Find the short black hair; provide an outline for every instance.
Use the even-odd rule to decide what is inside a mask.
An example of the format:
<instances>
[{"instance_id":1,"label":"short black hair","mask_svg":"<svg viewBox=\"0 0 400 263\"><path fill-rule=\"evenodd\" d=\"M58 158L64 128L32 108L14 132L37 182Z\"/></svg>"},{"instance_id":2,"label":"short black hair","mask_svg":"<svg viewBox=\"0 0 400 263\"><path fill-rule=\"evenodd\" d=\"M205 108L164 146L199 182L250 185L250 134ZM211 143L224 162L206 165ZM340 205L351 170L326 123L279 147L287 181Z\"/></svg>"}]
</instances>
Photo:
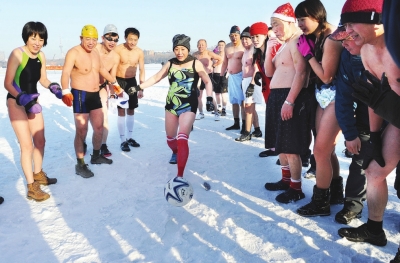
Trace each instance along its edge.
<instances>
[{"instance_id":1,"label":"short black hair","mask_svg":"<svg viewBox=\"0 0 400 263\"><path fill-rule=\"evenodd\" d=\"M25 44L26 44L30 36L34 36L39 35L40 38L44 40L44 45L42 46L46 46L47 44L47 40L48 36L47 29L43 23L39 22L30 21L25 24L22 31L22 37Z\"/></svg>"},{"instance_id":2,"label":"short black hair","mask_svg":"<svg viewBox=\"0 0 400 263\"><path fill-rule=\"evenodd\" d=\"M226 44L227 43L223 40L221 40L217 42L219 43L217 44L222 43Z\"/></svg>"},{"instance_id":3,"label":"short black hair","mask_svg":"<svg viewBox=\"0 0 400 263\"><path fill-rule=\"evenodd\" d=\"M129 34L131 34L136 35L139 39L140 37L140 32L135 28L127 28L125 31L125 38L127 38Z\"/></svg>"}]
</instances>

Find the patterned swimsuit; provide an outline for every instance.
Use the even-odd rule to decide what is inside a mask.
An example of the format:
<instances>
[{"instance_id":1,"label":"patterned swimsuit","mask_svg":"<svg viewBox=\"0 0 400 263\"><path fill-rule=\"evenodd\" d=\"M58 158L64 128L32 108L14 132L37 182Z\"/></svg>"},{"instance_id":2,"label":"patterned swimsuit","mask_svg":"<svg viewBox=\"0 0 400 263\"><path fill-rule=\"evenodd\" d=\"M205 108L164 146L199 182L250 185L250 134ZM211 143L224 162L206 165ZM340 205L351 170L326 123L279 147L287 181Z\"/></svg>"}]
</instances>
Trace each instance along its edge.
<instances>
[{"instance_id":1,"label":"patterned swimsuit","mask_svg":"<svg viewBox=\"0 0 400 263\"><path fill-rule=\"evenodd\" d=\"M170 85L166 101L165 109L171 113L179 117L181 113L190 112L196 113L198 105L197 84L199 79L199 75L195 70L195 60L193 60L192 68L184 68L180 69L174 68L172 63L170 59L170 67L168 71L168 77Z\"/></svg>"}]
</instances>

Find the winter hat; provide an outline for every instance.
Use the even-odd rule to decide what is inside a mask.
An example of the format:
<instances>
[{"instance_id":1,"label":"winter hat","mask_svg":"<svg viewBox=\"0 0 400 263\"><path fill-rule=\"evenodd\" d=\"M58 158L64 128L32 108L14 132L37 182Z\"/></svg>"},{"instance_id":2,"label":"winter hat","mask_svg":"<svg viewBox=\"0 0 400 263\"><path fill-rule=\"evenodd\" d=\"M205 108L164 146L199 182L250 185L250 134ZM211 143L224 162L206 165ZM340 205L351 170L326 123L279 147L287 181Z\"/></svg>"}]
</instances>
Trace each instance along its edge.
<instances>
[{"instance_id":1,"label":"winter hat","mask_svg":"<svg viewBox=\"0 0 400 263\"><path fill-rule=\"evenodd\" d=\"M362 0L364 1L356 0L347 0L344 5L342 9L341 18L342 24L349 23L356 23L377 24L381 24L383 0Z\"/></svg>"},{"instance_id":2,"label":"winter hat","mask_svg":"<svg viewBox=\"0 0 400 263\"><path fill-rule=\"evenodd\" d=\"M240 34L240 28L238 26L234 25L235 26L232 26L230 30L230 34L235 34L233 33Z\"/></svg>"},{"instance_id":3,"label":"winter hat","mask_svg":"<svg viewBox=\"0 0 400 263\"><path fill-rule=\"evenodd\" d=\"M246 27L242 32L240 38L242 39L244 37L250 38L251 37L250 34L250 27Z\"/></svg>"},{"instance_id":4,"label":"winter hat","mask_svg":"<svg viewBox=\"0 0 400 263\"><path fill-rule=\"evenodd\" d=\"M250 35L255 35L259 34L266 35L268 34L268 28L267 24L266 24L262 22L258 22L251 25L250 30Z\"/></svg>"},{"instance_id":5,"label":"winter hat","mask_svg":"<svg viewBox=\"0 0 400 263\"><path fill-rule=\"evenodd\" d=\"M341 41L350 38L350 36L346 31L345 27L343 26L341 22L339 22L339 24L337 28L329 37L331 39L337 41Z\"/></svg>"},{"instance_id":6,"label":"winter hat","mask_svg":"<svg viewBox=\"0 0 400 263\"><path fill-rule=\"evenodd\" d=\"M187 36L183 34L178 34L174 36L172 41L173 43L173 50L174 50L176 46L182 46L186 47L190 52L190 37Z\"/></svg>"},{"instance_id":7,"label":"winter hat","mask_svg":"<svg viewBox=\"0 0 400 263\"><path fill-rule=\"evenodd\" d=\"M272 15L272 18L277 18L284 21L288 22L292 22L295 23L296 21L294 10L290 3L286 3L278 7ZM375 0L370 0L373 1Z\"/></svg>"},{"instance_id":8,"label":"winter hat","mask_svg":"<svg viewBox=\"0 0 400 263\"><path fill-rule=\"evenodd\" d=\"M103 34L103 36L107 34L111 34L113 33L118 35L118 31L116 26L112 24L108 24L104 29Z\"/></svg>"}]
</instances>

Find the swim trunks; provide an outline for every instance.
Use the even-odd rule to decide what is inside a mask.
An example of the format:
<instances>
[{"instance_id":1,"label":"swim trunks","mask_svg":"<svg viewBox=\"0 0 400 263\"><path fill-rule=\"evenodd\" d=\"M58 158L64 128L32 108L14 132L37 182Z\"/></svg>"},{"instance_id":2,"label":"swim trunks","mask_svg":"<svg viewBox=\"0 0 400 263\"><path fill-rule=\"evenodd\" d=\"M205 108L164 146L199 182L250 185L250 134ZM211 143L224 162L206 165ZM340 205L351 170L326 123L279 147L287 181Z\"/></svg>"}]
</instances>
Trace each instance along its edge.
<instances>
[{"instance_id":1,"label":"swim trunks","mask_svg":"<svg viewBox=\"0 0 400 263\"><path fill-rule=\"evenodd\" d=\"M241 84L242 82L242 72L240 72L236 74L230 74L228 80L228 89L229 99L231 104L239 104L239 105L243 102L244 98Z\"/></svg>"},{"instance_id":2,"label":"swim trunks","mask_svg":"<svg viewBox=\"0 0 400 263\"><path fill-rule=\"evenodd\" d=\"M333 85L329 84L324 84L319 88L315 88L315 96L318 103L322 109L325 109L328 105L334 101L335 101L336 89L337 88Z\"/></svg>"},{"instance_id":3,"label":"swim trunks","mask_svg":"<svg viewBox=\"0 0 400 263\"><path fill-rule=\"evenodd\" d=\"M71 92L73 95L73 113L90 113L90 111L102 108L102 105L99 93L99 91L95 92L90 92L79 90L73 88L72 87Z\"/></svg>"},{"instance_id":4,"label":"swim trunks","mask_svg":"<svg viewBox=\"0 0 400 263\"><path fill-rule=\"evenodd\" d=\"M251 82L253 78L251 77L247 77L242 80L243 93L244 99L244 103L250 104L254 103L259 104L263 103L264 99L262 91L262 87L257 85L254 85L254 91L253 95L248 98L246 96L246 92L247 88Z\"/></svg>"},{"instance_id":5,"label":"swim trunks","mask_svg":"<svg viewBox=\"0 0 400 263\"><path fill-rule=\"evenodd\" d=\"M131 78L126 78L116 77L118 83L123 90L128 93L129 88L136 86L137 86L137 82L135 77ZM129 95L129 105L128 109L134 109L138 107L138 99L136 91L133 95ZM120 107L118 106L118 108L122 108Z\"/></svg>"}]
</instances>

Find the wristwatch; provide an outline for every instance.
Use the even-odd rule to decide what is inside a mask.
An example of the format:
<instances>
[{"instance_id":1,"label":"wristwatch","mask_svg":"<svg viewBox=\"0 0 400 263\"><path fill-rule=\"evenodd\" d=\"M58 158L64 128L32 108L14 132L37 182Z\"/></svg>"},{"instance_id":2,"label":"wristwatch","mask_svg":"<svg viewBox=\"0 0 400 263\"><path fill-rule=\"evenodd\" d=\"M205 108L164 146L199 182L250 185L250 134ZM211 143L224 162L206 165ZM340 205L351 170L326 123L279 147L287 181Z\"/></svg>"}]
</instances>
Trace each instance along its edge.
<instances>
[{"instance_id":1,"label":"wristwatch","mask_svg":"<svg viewBox=\"0 0 400 263\"><path fill-rule=\"evenodd\" d=\"M285 99L284 103L290 106L294 107L295 105L295 104L290 102L286 100Z\"/></svg>"}]
</instances>

